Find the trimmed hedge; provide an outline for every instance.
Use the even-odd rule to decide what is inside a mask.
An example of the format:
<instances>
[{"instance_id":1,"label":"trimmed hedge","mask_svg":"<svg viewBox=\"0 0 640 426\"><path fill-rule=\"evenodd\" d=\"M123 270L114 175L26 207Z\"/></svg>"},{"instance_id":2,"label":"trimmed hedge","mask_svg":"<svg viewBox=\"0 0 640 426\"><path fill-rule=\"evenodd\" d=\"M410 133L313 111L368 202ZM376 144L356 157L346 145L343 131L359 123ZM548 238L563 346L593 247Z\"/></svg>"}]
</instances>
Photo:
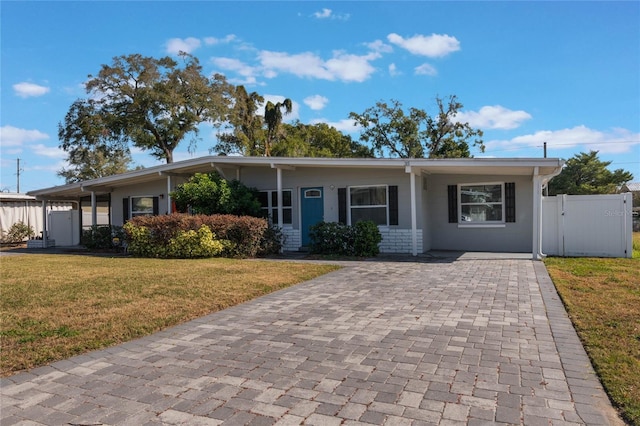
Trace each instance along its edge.
<instances>
[{"instance_id":1,"label":"trimmed hedge","mask_svg":"<svg viewBox=\"0 0 640 426\"><path fill-rule=\"evenodd\" d=\"M132 254L149 257L175 257L168 248L171 244L175 245L177 240L189 240L198 246L193 251L203 250L202 244L209 245L207 238L199 239L192 235L185 236L189 231L200 232L203 226L209 229L212 234L212 238L220 241L223 247L221 251L215 255L240 258L249 257L254 257L259 254L265 254L263 248L267 247L271 250L280 249L280 245L273 242L266 244L265 239L269 237L268 231L269 227L266 219L247 216L221 215L202 215L173 214L161 216L139 216L129 220L124 227L127 234L128 250Z\"/></svg>"},{"instance_id":2,"label":"trimmed hedge","mask_svg":"<svg viewBox=\"0 0 640 426\"><path fill-rule=\"evenodd\" d=\"M123 228L119 226L111 225L93 225L88 229L83 230L80 243L89 249L113 249L119 247L124 239L125 235Z\"/></svg>"},{"instance_id":3,"label":"trimmed hedge","mask_svg":"<svg viewBox=\"0 0 640 426\"><path fill-rule=\"evenodd\" d=\"M379 254L379 244L383 239L376 224L371 221L362 221L350 226L334 222L321 222L310 227L310 249L312 253L364 257L371 257Z\"/></svg>"}]
</instances>

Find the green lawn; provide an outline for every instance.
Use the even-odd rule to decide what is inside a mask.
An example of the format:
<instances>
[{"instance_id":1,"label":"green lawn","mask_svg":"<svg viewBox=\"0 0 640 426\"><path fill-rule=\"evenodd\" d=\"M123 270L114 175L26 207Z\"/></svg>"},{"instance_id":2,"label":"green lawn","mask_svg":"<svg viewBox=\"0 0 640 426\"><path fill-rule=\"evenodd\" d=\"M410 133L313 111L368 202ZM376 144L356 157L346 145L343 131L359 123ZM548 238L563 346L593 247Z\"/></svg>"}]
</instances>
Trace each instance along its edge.
<instances>
[{"instance_id":1,"label":"green lawn","mask_svg":"<svg viewBox=\"0 0 640 426\"><path fill-rule=\"evenodd\" d=\"M634 233L633 259L577 258L546 258L545 264L599 377L611 399L628 422L633 425L640 426L640 233Z\"/></svg>"},{"instance_id":2,"label":"green lawn","mask_svg":"<svg viewBox=\"0 0 640 426\"><path fill-rule=\"evenodd\" d=\"M315 277L336 269L336 266L301 263L222 259L180 260L146 259L123 257L110 258L90 256L29 254L25 255L3 257L1 270L2 292L0 300L0 375L6 376L21 370L42 365L88 351L118 344L209 313L223 309Z\"/></svg>"}]
</instances>

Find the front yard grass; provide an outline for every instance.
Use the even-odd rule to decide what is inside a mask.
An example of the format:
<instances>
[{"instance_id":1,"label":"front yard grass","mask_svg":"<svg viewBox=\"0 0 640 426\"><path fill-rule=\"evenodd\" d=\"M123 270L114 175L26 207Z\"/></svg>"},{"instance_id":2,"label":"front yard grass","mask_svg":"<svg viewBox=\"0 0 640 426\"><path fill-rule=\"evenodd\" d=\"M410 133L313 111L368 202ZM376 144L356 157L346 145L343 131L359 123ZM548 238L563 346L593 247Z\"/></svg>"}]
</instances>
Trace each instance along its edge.
<instances>
[{"instance_id":1,"label":"front yard grass","mask_svg":"<svg viewBox=\"0 0 640 426\"><path fill-rule=\"evenodd\" d=\"M122 257L97 257L93 256L29 254L3 257L1 262L0 325L0 376L8 376L20 370L31 368L92 350L107 347L155 332L170 326L226 308L335 270L337 266L302 263L220 259L185 260L146 259Z\"/></svg>"},{"instance_id":2,"label":"front yard grass","mask_svg":"<svg viewBox=\"0 0 640 426\"><path fill-rule=\"evenodd\" d=\"M545 264L594 367L611 399L630 424L640 426L640 233L635 232L634 237L634 250L632 259L578 258L546 258Z\"/></svg>"}]
</instances>

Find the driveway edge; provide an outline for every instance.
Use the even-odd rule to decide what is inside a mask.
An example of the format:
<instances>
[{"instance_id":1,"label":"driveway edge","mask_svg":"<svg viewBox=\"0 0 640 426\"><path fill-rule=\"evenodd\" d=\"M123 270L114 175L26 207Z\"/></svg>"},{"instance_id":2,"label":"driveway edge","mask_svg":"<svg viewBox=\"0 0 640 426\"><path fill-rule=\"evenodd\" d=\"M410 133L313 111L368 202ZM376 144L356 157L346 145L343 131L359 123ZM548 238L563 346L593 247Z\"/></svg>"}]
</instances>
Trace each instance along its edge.
<instances>
[{"instance_id":1,"label":"driveway edge","mask_svg":"<svg viewBox=\"0 0 640 426\"><path fill-rule=\"evenodd\" d=\"M609 399L572 324L566 311L563 303L542 261L534 261L533 265L547 313L551 330L562 365L565 372L568 385L577 412L586 425L609 425L616 426L625 424L611 404Z\"/></svg>"}]
</instances>

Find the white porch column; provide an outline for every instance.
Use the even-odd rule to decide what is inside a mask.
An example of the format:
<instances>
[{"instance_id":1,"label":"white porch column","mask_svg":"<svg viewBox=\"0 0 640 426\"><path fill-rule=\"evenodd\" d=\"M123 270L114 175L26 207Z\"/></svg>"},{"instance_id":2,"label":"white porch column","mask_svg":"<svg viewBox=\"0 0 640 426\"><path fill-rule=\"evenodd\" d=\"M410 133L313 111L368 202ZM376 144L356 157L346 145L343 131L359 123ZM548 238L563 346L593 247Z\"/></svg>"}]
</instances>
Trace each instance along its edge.
<instances>
[{"instance_id":1,"label":"white porch column","mask_svg":"<svg viewBox=\"0 0 640 426\"><path fill-rule=\"evenodd\" d=\"M283 206L282 183L282 169L278 167L277 169L277 201L278 223L278 227L282 229L283 225Z\"/></svg>"},{"instance_id":2,"label":"white porch column","mask_svg":"<svg viewBox=\"0 0 640 426\"><path fill-rule=\"evenodd\" d=\"M416 188L415 179L416 175L413 171L408 160L405 164L405 172L409 174L410 178L410 198L411 220L411 227L412 249L412 255L416 257L418 253L417 244L417 211L416 192Z\"/></svg>"},{"instance_id":3,"label":"white porch column","mask_svg":"<svg viewBox=\"0 0 640 426\"><path fill-rule=\"evenodd\" d=\"M43 232L42 237L43 235L43 243L42 247L47 249L48 245L48 239L47 232L48 234L47 221L47 201L43 199L42 204L42 210L43 228Z\"/></svg>"},{"instance_id":4,"label":"white porch column","mask_svg":"<svg viewBox=\"0 0 640 426\"><path fill-rule=\"evenodd\" d=\"M95 226L97 225L97 204L95 191L91 191L91 209L92 225Z\"/></svg>"},{"instance_id":5,"label":"white porch column","mask_svg":"<svg viewBox=\"0 0 640 426\"><path fill-rule=\"evenodd\" d=\"M167 177L167 192L166 196L167 202L167 214L172 214L172 202L170 194L171 192L171 177L169 174Z\"/></svg>"}]
</instances>

